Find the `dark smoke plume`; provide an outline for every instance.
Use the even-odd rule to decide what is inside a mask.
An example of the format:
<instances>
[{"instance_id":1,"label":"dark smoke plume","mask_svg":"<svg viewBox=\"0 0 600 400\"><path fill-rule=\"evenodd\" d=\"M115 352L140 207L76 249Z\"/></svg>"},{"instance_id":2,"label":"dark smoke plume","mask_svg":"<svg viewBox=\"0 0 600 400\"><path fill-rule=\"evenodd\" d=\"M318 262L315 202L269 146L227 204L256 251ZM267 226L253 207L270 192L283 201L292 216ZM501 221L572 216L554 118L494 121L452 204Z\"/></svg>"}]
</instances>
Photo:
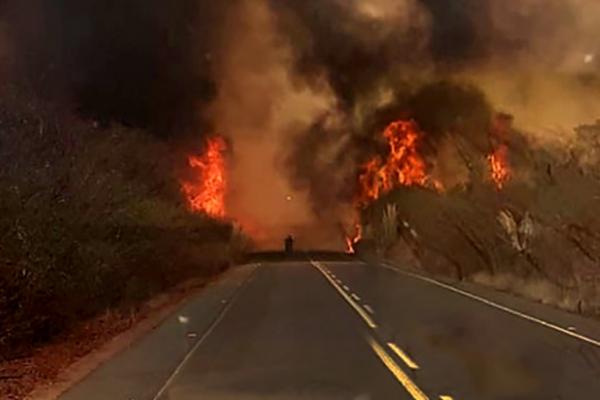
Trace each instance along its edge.
<instances>
[{"instance_id":1,"label":"dark smoke plume","mask_svg":"<svg viewBox=\"0 0 600 400\"><path fill-rule=\"evenodd\" d=\"M16 79L27 82L38 93L53 100L68 101L85 116L102 121L115 121L164 133L182 130L198 123L199 109L214 97L216 90L211 74L211 54L215 37L215 29L225 8L220 2L191 0L168 2L157 0L9 0L3 7L2 14L14 51Z\"/></svg>"},{"instance_id":2,"label":"dark smoke plume","mask_svg":"<svg viewBox=\"0 0 600 400\"><path fill-rule=\"evenodd\" d=\"M118 122L164 135L219 133L230 137L235 160L233 203L254 221L290 221L301 225L312 218L310 208L319 219L336 218L335 205L350 203L359 167L365 159L386 151L379 137L383 128L394 119L414 118L426 133L426 156L432 158L450 148L448 136L453 135L478 152L486 152L494 113L504 112L513 116L516 126L540 143L576 140L572 128L583 123L593 123L600 114L600 3L595 0L318 0L236 0L232 1L182 0L175 2L156 0L5 0L0 6L0 75L9 67L11 80L24 83L40 94L101 123ZM265 211L265 188L257 182L269 175L269 211ZM300 199L290 203L285 198Z\"/></svg>"},{"instance_id":3,"label":"dark smoke plume","mask_svg":"<svg viewBox=\"0 0 600 400\"><path fill-rule=\"evenodd\" d=\"M321 137L352 135L347 148L330 158L337 161L337 175L342 167L353 166L346 175L355 175L362 159L378 152L379 134L388 123L399 118L414 118L426 133L427 151L433 157L447 134L458 136L483 155L490 148L489 137L494 112L504 111L514 115L518 124L552 141L588 118L600 116L597 85L598 63L596 55L600 48L590 39L600 32L599 18L586 16L596 4L587 0L533 0L511 3L489 0L383 0L353 1L324 0L317 3L301 1L272 2L279 15L281 28L293 45L295 71L309 83L324 77L338 98L341 112L345 115L343 127L327 131L317 124ZM295 180L302 186L311 176L313 200L317 206L331 203L332 192L340 200L348 198L347 180L341 180L338 186L318 177L327 175L332 166L320 167L316 154L332 152L326 140L318 140L313 128L292 152L290 165ZM565 98L571 99L573 107L564 107ZM564 127L557 131L547 131L557 126Z\"/></svg>"}]
</instances>

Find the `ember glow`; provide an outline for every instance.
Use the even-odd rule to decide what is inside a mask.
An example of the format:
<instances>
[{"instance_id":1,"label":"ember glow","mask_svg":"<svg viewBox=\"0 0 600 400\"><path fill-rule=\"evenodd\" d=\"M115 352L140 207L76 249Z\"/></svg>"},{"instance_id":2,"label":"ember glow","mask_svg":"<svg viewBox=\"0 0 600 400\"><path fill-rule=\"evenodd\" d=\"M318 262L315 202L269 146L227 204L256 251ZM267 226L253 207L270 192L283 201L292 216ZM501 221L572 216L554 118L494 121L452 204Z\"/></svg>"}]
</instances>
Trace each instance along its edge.
<instances>
[{"instance_id":1,"label":"ember glow","mask_svg":"<svg viewBox=\"0 0 600 400\"><path fill-rule=\"evenodd\" d=\"M363 172L359 178L359 203L364 204L377 199L382 195L399 186L426 186L430 180L426 171L426 163L419 153L418 148L423 135L414 121L400 121L392 122L384 131L383 136L387 141L389 152L387 160L383 160L378 156L368 161L363 167Z\"/></svg>"},{"instance_id":2,"label":"ember glow","mask_svg":"<svg viewBox=\"0 0 600 400\"><path fill-rule=\"evenodd\" d=\"M500 145L493 153L488 156L488 160L490 165L491 175L493 181L497 189L501 190L509 179L511 174L508 159L508 147L505 145Z\"/></svg>"},{"instance_id":3,"label":"ember glow","mask_svg":"<svg viewBox=\"0 0 600 400\"><path fill-rule=\"evenodd\" d=\"M193 182L182 182L182 189L187 199L190 209L195 212L204 213L212 217L219 218L224 218L226 214L225 205L225 197L227 186L225 152L227 149L227 145L224 139L220 137L214 137L207 140L205 152L200 156L190 156L188 159L189 166L193 169L196 175Z\"/></svg>"}]
</instances>

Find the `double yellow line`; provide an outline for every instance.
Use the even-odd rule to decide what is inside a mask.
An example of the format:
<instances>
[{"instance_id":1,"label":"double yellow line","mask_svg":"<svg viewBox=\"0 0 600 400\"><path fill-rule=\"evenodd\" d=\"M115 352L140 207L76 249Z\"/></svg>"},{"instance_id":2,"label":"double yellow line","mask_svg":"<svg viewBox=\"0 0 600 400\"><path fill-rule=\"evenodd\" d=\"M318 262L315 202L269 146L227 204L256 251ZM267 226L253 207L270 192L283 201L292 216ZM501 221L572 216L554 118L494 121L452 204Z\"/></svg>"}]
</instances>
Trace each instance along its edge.
<instances>
[{"instance_id":1,"label":"double yellow line","mask_svg":"<svg viewBox=\"0 0 600 400\"><path fill-rule=\"evenodd\" d=\"M415 400L429 400L429 398L400 367L393 358L372 336L368 336L367 341L374 352L382 362L413 398ZM333 274L329 272L327 268L317 261L311 261L312 266L318 270L342 297L357 313L367 325L371 329L375 330L378 327L376 323L360 304L353 299L359 297L350 295L333 279ZM419 366L403 351L394 342L389 342L388 346L411 370L418 370ZM440 396L440 400L453 400L448 396Z\"/></svg>"},{"instance_id":2,"label":"double yellow line","mask_svg":"<svg viewBox=\"0 0 600 400\"><path fill-rule=\"evenodd\" d=\"M398 365L394 360L384 349L380 344L371 337L369 337L368 340L371 347L379 358L395 377L415 400L430 400L427 396L406 374Z\"/></svg>"}]
</instances>

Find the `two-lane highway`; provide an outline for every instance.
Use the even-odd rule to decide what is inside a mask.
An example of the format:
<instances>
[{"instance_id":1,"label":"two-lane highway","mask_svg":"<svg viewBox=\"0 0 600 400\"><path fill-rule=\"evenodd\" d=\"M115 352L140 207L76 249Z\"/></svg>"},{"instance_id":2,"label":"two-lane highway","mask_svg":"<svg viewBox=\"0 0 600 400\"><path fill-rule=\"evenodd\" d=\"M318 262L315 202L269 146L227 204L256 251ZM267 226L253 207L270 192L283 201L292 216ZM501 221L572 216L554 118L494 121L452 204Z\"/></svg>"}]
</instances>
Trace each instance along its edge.
<instances>
[{"instance_id":1,"label":"two-lane highway","mask_svg":"<svg viewBox=\"0 0 600 400\"><path fill-rule=\"evenodd\" d=\"M384 268L376 268L363 263L328 263L328 268L342 284L358 294L373 309L380 336L399 345L419 367L417 380L426 393L450 393L454 399L566 399L600 399L600 342L591 337L559 331L557 325L548 322L545 315L572 322L578 318L535 304L529 304L539 314L534 316L452 287L426 278L422 279ZM600 325L585 321L595 335L600 334Z\"/></svg>"},{"instance_id":2,"label":"two-lane highway","mask_svg":"<svg viewBox=\"0 0 600 400\"><path fill-rule=\"evenodd\" d=\"M371 353L365 338L369 333L361 323L348 309L329 284L306 263L264 264L256 272L218 325L195 351L157 398L162 399L283 399L398 399L409 398L385 368Z\"/></svg>"},{"instance_id":3,"label":"two-lane highway","mask_svg":"<svg viewBox=\"0 0 600 400\"><path fill-rule=\"evenodd\" d=\"M471 297L438 284L386 268L357 261L326 261L316 258L312 260L263 263L234 270L217 285L193 300L156 331L104 366L63 396L62 400L129 399L135 400L246 399L441 399L509 399L513 400L600 399L600 343L595 342L600 324L581 319L588 333L569 335L577 326L561 332L561 324L579 324L578 318L535 304L527 304L537 315L528 314L476 296Z\"/></svg>"}]
</instances>

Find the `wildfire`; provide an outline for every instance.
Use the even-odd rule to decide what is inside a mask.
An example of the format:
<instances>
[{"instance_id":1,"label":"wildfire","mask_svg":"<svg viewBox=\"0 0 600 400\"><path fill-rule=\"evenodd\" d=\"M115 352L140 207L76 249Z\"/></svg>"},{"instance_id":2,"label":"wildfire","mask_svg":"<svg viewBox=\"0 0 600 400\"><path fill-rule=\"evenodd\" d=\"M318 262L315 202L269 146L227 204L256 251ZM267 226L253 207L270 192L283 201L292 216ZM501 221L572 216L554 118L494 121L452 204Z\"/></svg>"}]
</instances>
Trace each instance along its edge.
<instances>
[{"instance_id":1,"label":"wildfire","mask_svg":"<svg viewBox=\"0 0 600 400\"><path fill-rule=\"evenodd\" d=\"M346 238L346 242L347 248L346 252L350 254L354 254L355 250L354 246L362 239L362 227L359 223L355 225L356 232L354 237L347 236Z\"/></svg>"},{"instance_id":2,"label":"wildfire","mask_svg":"<svg viewBox=\"0 0 600 400\"><path fill-rule=\"evenodd\" d=\"M427 186L430 180L426 171L427 167L426 163L417 150L423 135L414 121L405 121L401 120L391 123L383 133L383 137L388 141L389 153L387 160L383 160L379 156L368 161L363 167L364 172L359 178L360 191L359 202L366 203L378 199L382 194L386 193L399 186Z\"/></svg>"},{"instance_id":3,"label":"wildfire","mask_svg":"<svg viewBox=\"0 0 600 400\"><path fill-rule=\"evenodd\" d=\"M206 151L200 156L192 156L188 157L189 166L196 171L196 176L194 182L182 182L182 189L187 199L190 209L195 212L201 212L216 218L225 218L225 197L227 184L225 152L227 149L227 145L224 139L220 137L213 137L206 140Z\"/></svg>"},{"instance_id":4,"label":"wildfire","mask_svg":"<svg viewBox=\"0 0 600 400\"><path fill-rule=\"evenodd\" d=\"M488 160L490 164L491 174L492 179L497 189L501 190L509 179L511 174L508 159L508 147L503 144L498 146L494 152L488 156Z\"/></svg>"}]
</instances>

